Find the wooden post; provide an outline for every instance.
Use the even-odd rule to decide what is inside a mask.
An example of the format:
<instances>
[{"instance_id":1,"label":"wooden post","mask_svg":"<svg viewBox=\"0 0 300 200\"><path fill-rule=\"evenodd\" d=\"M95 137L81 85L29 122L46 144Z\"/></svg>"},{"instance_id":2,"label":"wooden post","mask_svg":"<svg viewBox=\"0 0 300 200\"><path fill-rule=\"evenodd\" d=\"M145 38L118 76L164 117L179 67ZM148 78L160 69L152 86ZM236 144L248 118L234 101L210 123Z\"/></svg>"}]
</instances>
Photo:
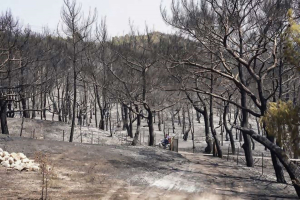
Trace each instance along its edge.
<instances>
[{"instance_id":1,"label":"wooden post","mask_svg":"<svg viewBox=\"0 0 300 200\"><path fill-rule=\"evenodd\" d=\"M223 135L222 124L221 127L221 146L223 146Z\"/></svg>"},{"instance_id":2,"label":"wooden post","mask_svg":"<svg viewBox=\"0 0 300 200\"><path fill-rule=\"evenodd\" d=\"M64 142L65 134L64 129L63 131L63 140Z\"/></svg>"},{"instance_id":3,"label":"wooden post","mask_svg":"<svg viewBox=\"0 0 300 200\"><path fill-rule=\"evenodd\" d=\"M230 144L229 144L228 148L227 161L229 160L229 156Z\"/></svg>"},{"instance_id":4,"label":"wooden post","mask_svg":"<svg viewBox=\"0 0 300 200\"><path fill-rule=\"evenodd\" d=\"M93 144L93 130L92 133L91 144Z\"/></svg>"},{"instance_id":5,"label":"wooden post","mask_svg":"<svg viewBox=\"0 0 300 200\"><path fill-rule=\"evenodd\" d=\"M262 174L263 176L263 172L264 162L263 163L264 154L262 152Z\"/></svg>"},{"instance_id":6,"label":"wooden post","mask_svg":"<svg viewBox=\"0 0 300 200\"><path fill-rule=\"evenodd\" d=\"M22 137L23 127L24 121L24 117L22 117L22 120L20 133L20 137ZM21 116L21 115L20 114L20 116Z\"/></svg>"},{"instance_id":7,"label":"wooden post","mask_svg":"<svg viewBox=\"0 0 300 200\"><path fill-rule=\"evenodd\" d=\"M238 166L238 161L239 151L239 147L238 147L237 160L237 164Z\"/></svg>"},{"instance_id":8,"label":"wooden post","mask_svg":"<svg viewBox=\"0 0 300 200\"><path fill-rule=\"evenodd\" d=\"M142 135L141 130L139 134L140 134L140 144L141 146L141 141L142 143L141 138Z\"/></svg>"}]
</instances>

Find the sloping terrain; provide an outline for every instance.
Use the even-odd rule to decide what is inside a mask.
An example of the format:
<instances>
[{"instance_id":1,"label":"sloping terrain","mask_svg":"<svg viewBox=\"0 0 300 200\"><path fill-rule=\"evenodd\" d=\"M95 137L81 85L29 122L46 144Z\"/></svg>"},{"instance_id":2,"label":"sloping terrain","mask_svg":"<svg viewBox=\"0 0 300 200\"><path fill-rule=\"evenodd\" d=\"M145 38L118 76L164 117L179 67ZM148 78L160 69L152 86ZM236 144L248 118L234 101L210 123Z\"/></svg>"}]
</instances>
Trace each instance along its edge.
<instances>
[{"instance_id":1,"label":"sloping terrain","mask_svg":"<svg viewBox=\"0 0 300 200\"><path fill-rule=\"evenodd\" d=\"M30 158L34 157L35 152L41 151L49 155L56 175L51 181L49 192L51 199L298 199L291 185L278 184L272 180L266 180L258 174L244 167L239 166L221 159L203 156L202 154L176 153L157 148L142 146L134 147L125 145L85 144L56 141L14 137L0 137L0 147L10 152L22 152ZM0 167L0 199L39 199L41 192L41 185L42 175L36 172L21 172Z\"/></svg>"}]
</instances>

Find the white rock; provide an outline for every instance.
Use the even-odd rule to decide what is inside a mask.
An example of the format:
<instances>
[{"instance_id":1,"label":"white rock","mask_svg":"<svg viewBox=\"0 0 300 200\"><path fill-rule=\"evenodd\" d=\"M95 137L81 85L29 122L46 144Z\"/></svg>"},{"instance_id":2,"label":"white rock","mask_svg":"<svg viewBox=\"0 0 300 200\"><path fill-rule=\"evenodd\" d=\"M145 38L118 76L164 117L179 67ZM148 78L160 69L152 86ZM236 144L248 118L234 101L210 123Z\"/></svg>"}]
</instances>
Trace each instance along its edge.
<instances>
[{"instance_id":1,"label":"white rock","mask_svg":"<svg viewBox=\"0 0 300 200\"><path fill-rule=\"evenodd\" d=\"M8 160L8 161L10 165L14 163L14 159L10 157Z\"/></svg>"},{"instance_id":2,"label":"white rock","mask_svg":"<svg viewBox=\"0 0 300 200\"><path fill-rule=\"evenodd\" d=\"M8 161L10 165L14 163L14 159L10 157L8 160Z\"/></svg>"},{"instance_id":3,"label":"white rock","mask_svg":"<svg viewBox=\"0 0 300 200\"><path fill-rule=\"evenodd\" d=\"M8 168L9 166L10 168L10 165L8 161L5 161L1 162L1 165Z\"/></svg>"},{"instance_id":4,"label":"white rock","mask_svg":"<svg viewBox=\"0 0 300 200\"><path fill-rule=\"evenodd\" d=\"M18 153L18 157L19 156L21 160L26 158L26 156L22 153Z\"/></svg>"},{"instance_id":5,"label":"white rock","mask_svg":"<svg viewBox=\"0 0 300 200\"><path fill-rule=\"evenodd\" d=\"M21 171L25 168L24 167L23 165L15 165L14 169Z\"/></svg>"},{"instance_id":6,"label":"white rock","mask_svg":"<svg viewBox=\"0 0 300 200\"><path fill-rule=\"evenodd\" d=\"M9 156L9 153L7 151L3 151L3 157L8 156Z\"/></svg>"},{"instance_id":7,"label":"white rock","mask_svg":"<svg viewBox=\"0 0 300 200\"><path fill-rule=\"evenodd\" d=\"M14 162L16 166L17 165L21 165L22 164L21 160L18 160Z\"/></svg>"},{"instance_id":8,"label":"white rock","mask_svg":"<svg viewBox=\"0 0 300 200\"><path fill-rule=\"evenodd\" d=\"M20 160L20 156L16 153L15 154L14 152L10 154L10 158L11 156L14 160L15 161Z\"/></svg>"},{"instance_id":9,"label":"white rock","mask_svg":"<svg viewBox=\"0 0 300 200\"><path fill-rule=\"evenodd\" d=\"M29 163L31 161L27 158L23 158L25 159L22 159L22 163Z\"/></svg>"},{"instance_id":10,"label":"white rock","mask_svg":"<svg viewBox=\"0 0 300 200\"><path fill-rule=\"evenodd\" d=\"M39 167L35 165L32 166L32 171L39 171Z\"/></svg>"},{"instance_id":11,"label":"white rock","mask_svg":"<svg viewBox=\"0 0 300 200\"><path fill-rule=\"evenodd\" d=\"M34 160L30 159L29 159L22 153L16 153L14 152L10 154L6 151L3 151L1 148L0 151L0 161L1 165L7 168L13 168L20 171L24 170L31 171L39 171L39 164L34 162Z\"/></svg>"}]
</instances>

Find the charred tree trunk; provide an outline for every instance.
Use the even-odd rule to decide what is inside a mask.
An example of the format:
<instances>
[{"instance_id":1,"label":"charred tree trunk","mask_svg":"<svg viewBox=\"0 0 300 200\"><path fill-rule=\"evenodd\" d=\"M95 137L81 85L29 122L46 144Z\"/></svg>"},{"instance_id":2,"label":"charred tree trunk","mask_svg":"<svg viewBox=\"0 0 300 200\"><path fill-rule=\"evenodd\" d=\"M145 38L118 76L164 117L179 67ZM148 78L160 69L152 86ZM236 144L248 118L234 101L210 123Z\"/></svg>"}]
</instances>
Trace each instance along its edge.
<instances>
[{"instance_id":1,"label":"charred tree trunk","mask_svg":"<svg viewBox=\"0 0 300 200\"><path fill-rule=\"evenodd\" d=\"M57 99L58 103L58 121L60 121L61 123L62 119L62 117L61 110L62 112L61 105L60 94L60 90L58 87L57 89L58 95L57 93L58 97L57 95L58 101Z\"/></svg>"},{"instance_id":2,"label":"charred tree trunk","mask_svg":"<svg viewBox=\"0 0 300 200\"><path fill-rule=\"evenodd\" d=\"M94 101L94 105L95 119L95 127L98 127L97 114L97 105L96 101L97 103L96 99L96 97Z\"/></svg>"},{"instance_id":3,"label":"charred tree trunk","mask_svg":"<svg viewBox=\"0 0 300 200\"><path fill-rule=\"evenodd\" d=\"M181 123L180 110L178 112L178 117L177 115L178 119L178 125L181 126L182 124ZM184 113L184 109L182 109L183 115L183 127L185 123L184 122L185 118ZM183 130L183 132L184 132L184 131Z\"/></svg>"},{"instance_id":4,"label":"charred tree trunk","mask_svg":"<svg viewBox=\"0 0 300 200\"><path fill-rule=\"evenodd\" d=\"M271 155L273 166L273 167L275 171L276 178L278 183L286 183L286 181L284 175L283 168L278 158L277 158L275 153L271 151ZM274 136L270 136L266 131L267 138L271 141L270 142L274 143L275 142L275 138Z\"/></svg>"},{"instance_id":5,"label":"charred tree trunk","mask_svg":"<svg viewBox=\"0 0 300 200\"><path fill-rule=\"evenodd\" d=\"M161 130L161 123L162 125L161 115L159 111L158 113L158 128L160 132Z\"/></svg>"},{"instance_id":6,"label":"charred tree trunk","mask_svg":"<svg viewBox=\"0 0 300 200\"><path fill-rule=\"evenodd\" d=\"M251 144L250 136L245 133L242 132L244 140L242 147L244 149L245 155L246 163L248 167L253 167L254 165L252 153ZM247 128L248 126L248 112L244 110L242 110L242 119L241 126ZM246 93L245 95L243 91L242 93L242 104L243 108L245 106L246 108Z\"/></svg>"},{"instance_id":7,"label":"charred tree trunk","mask_svg":"<svg viewBox=\"0 0 300 200\"><path fill-rule=\"evenodd\" d=\"M174 111L172 107L171 117L172 123L173 134L174 132L175 134L175 128L174 119L175 115L174 117Z\"/></svg>"},{"instance_id":8,"label":"charred tree trunk","mask_svg":"<svg viewBox=\"0 0 300 200\"><path fill-rule=\"evenodd\" d=\"M186 120L185 117L186 119L185 114L185 110L183 106L182 111L182 135L184 135L186 126ZM178 111L178 117L179 115L180 111L179 113Z\"/></svg>"},{"instance_id":9,"label":"charred tree trunk","mask_svg":"<svg viewBox=\"0 0 300 200\"><path fill-rule=\"evenodd\" d=\"M46 108L47 98L47 94L45 91L43 98L44 96L43 103L43 112L42 110L43 114L43 117L46 121Z\"/></svg>"},{"instance_id":10,"label":"charred tree trunk","mask_svg":"<svg viewBox=\"0 0 300 200\"><path fill-rule=\"evenodd\" d=\"M222 152L220 144L218 139L217 136L216 132L214 128L213 117L213 97L214 96L210 95L210 113L209 117L210 125L212 136L213 136L217 151L218 157L222 158ZM213 73L211 73L210 78L210 91L211 95L213 93L214 85L214 77ZM213 58L213 54L211 52L211 62L212 64ZM213 67L213 65L211 64L211 70Z\"/></svg>"},{"instance_id":11,"label":"charred tree trunk","mask_svg":"<svg viewBox=\"0 0 300 200\"><path fill-rule=\"evenodd\" d=\"M6 134L8 135L9 133L7 121L7 101L3 99L1 99L0 102L0 107L1 105L0 109L1 127L2 134Z\"/></svg>"},{"instance_id":12,"label":"charred tree trunk","mask_svg":"<svg viewBox=\"0 0 300 200\"><path fill-rule=\"evenodd\" d=\"M226 117L228 110L229 107L227 103L224 108L223 118L223 122L225 130L226 130L226 134L230 135L229 136L231 146L232 154L235 155L235 146L232 130L232 128L229 129L229 128L226 121Z\"/></svg>"},{"instance_id":13,"label":"charred tree trunk","mask_svg":"<svg viewBox=\"0 0 300 200\"><path fill-rule=\"evenodd\" d=\"M76 58L73 58L73 74L74 78L73 83L73 99L72 112L72 116L71 129L69 142L73 142L74 133L76 112L76 108L77 94L77 87L76 76L77 78L76 69ZM75 53L75 50L74 51Z\"/></svg>"},{"instance_id":14,"label":"charred tree trunk","mask_svg":"<svg viewBox=\"0 0 300 200\"><path fill-rule=\"evenodd\" d=\"M31 98L32 102L32 111L33 109L31 118L34 119L35 119L36 115L35 108L35 102L36 104L35 99L35 88L33 88L32 100Z\"/></svg>"},{"instance_id":15,"label":"charred tree trunk","mask_svg":"<svg viewBox=\"0 0 300 200\"><path fill-rule=\"evenodd\" d=\"M136 118L137 122L137 126L134 138L132 142L133 147L134 146L138 144L139 137L140 133L141 122L141 118L140 114L137 114L137 120ZM135 109L137 113L140 113L138 106L139 105L135 105Z\"/></svg>"},{"instance_id":16,"label":"charred tree trunk","mask_svg":"<svg viewBox=\"0 0 300 200\"><path fill-rule=\"evenodd\" d=\"M95 94L97 101L100 113L99 129L104 130L105 128L105 123L104 119L105 115L105 110L106 109L102 108L101 104L100 99L98 88L98 86L96 85L94 86Z\"/></svg>"},{"instance_id":17,"label":"charred tree trunk","mask_svg":"<svg viewBox=\"0 0 300 200\"><path fill-rule=\"evenodd\" d=\"M217 155L213 155L215 156L219 156L218 157L222 158L222 152L219 140L218 140L216 132L214 128L213 120L213 116L212 109L211 110L210 116L209 118L211 130L214 140L214 145L216 146L212 148L216 148Z\"/></svg>"},{"instance_id":18,"label":"charred tree trunk","mask_svg":"<svg viewBox=\"0 0 300 200\"><path fill-rule=\"evenodd\" d=\"M149 135L149 144L147 145L152 146L154 145L154 135L153 120L153 114L151 110L149 109L147 109L148 113L148 119Z\"/></svg>"},{"instance_id":19,"label":"charred tree trunk","mask_svg":"<svg viewBox=\"0 0 300 200\"><path fill-rule=\"evenodd\" d=\"M189 107L187 105L187 110L188 116L189 126L187 130L185 130L183 137L184 141L187 141L189 132L191 131L192 124L191 123L191 119Z\"/></svg>"},{"instance_id":20,"label":"charred tree trunk","mask_svg":"<svg viewBox=\"0 0 300 200\"><path fill-rule=\"evenodd\" d=\"M200 116L201 116L199 112L196 111L196 114L198 123L200 123Z\"/></svg>"},{"instance_id":21,"label":"charred tree trunk","mask_svg":"<svg viewBox=\"0 0 300 200\"><path fill-rule=\"evenodd\" d=\"M258 142L265 146L266 147L272 152L273 152L283 165L287 171L289 175L296 192L299 198L300 198L300 171L297 165L291 161L285 151L280 148L280 147L276 145L268 139L260 135L259 135L252 130L246 128L240 127L238 128L242 130L242 131L250 136Z\"/></svg>"},{"instance_id":22,"label":"charred tree trunk","mask_svg":"<svg viewBox=\"0 0 300 200\"><path fill-rule=\"evenodd\" d=\"M21 101L23 112L23 117L28 118L30 118L29 112L27 111L26 100L24 85L24 67L22 65L22 61L20 61L21 72L20 83L21 81L20 93Z\"/></svg>"},{"instance_id":23,"label":"charred tree trunk","mask_svg":"<svg viewBox=\"0 0 300 200\"><path fill-rule=\"evenodd\" d=\"M124 124L127 131L128 136L132 137L132 129L129 124L129 123L128 119L129 121L128 110L127 105L123 104L124 114Z\"/></svg>"},{"instance_id":24,"label":"charred tree trunk","mask_svg":"<svg viewBox=\"0 0 300 200\"><path fill-rule=\"evenodd\" d=\"M211 153L213 148L212 143L211 136L210 138L209 123L209 118L208 114L207 109L208 108L204 107L204 112L202 114L204 119L205 131L206 141L207 145L205 149L205 153Z\"/></svg>"},{"instance_id":25,"label":"charred tree trunk","mask_svg":"<svg viewBox=\"0 0 300 200\"><path fill-rule=\"evenodd\" d=\"M128 134L130 138L133 138L133 126L132 117L132 113L130 109L129 112L129 133ZM130 104L130 108L133 108L131 106Z\"/></svg>"}]
</instances>

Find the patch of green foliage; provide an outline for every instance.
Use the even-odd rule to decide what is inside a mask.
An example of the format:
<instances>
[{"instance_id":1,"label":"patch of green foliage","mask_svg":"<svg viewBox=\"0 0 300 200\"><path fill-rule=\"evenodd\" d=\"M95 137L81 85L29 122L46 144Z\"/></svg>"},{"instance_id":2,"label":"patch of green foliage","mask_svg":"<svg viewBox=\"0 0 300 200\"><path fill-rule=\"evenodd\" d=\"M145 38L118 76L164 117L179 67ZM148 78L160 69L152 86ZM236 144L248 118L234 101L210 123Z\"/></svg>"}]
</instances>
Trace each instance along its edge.
<instances>
[{"instance_id":1,"label":"patch of green foliage","mask_svg":"<svg viewBox=\"0 0 300 200\"><path fill-rule=\"evenodd\" d=\"M292 155L292 153L298 155L299 151L299 121L300 123L299 111L300 111L298 106L294 106L291 101L285 102L280 101L276 102L269 102L267 111L261 119L262 125L265 125L265 128L269 135L275 136L279 145Z\"/></svg>"},{"instance_id":2,"label":"patch of green foliage","mask_svg":"<svg viewBox=\"0 0 300 200\"><path fill-rule=\"evenodd\" d=\"M293 10L291 9L289 9L287 15L289 24L282 36L282 38L284 42L284 51L283 51L286 61L295 66L300 70L300 26L294 19L293 14Z\"/></svg>"}]
</instances>

